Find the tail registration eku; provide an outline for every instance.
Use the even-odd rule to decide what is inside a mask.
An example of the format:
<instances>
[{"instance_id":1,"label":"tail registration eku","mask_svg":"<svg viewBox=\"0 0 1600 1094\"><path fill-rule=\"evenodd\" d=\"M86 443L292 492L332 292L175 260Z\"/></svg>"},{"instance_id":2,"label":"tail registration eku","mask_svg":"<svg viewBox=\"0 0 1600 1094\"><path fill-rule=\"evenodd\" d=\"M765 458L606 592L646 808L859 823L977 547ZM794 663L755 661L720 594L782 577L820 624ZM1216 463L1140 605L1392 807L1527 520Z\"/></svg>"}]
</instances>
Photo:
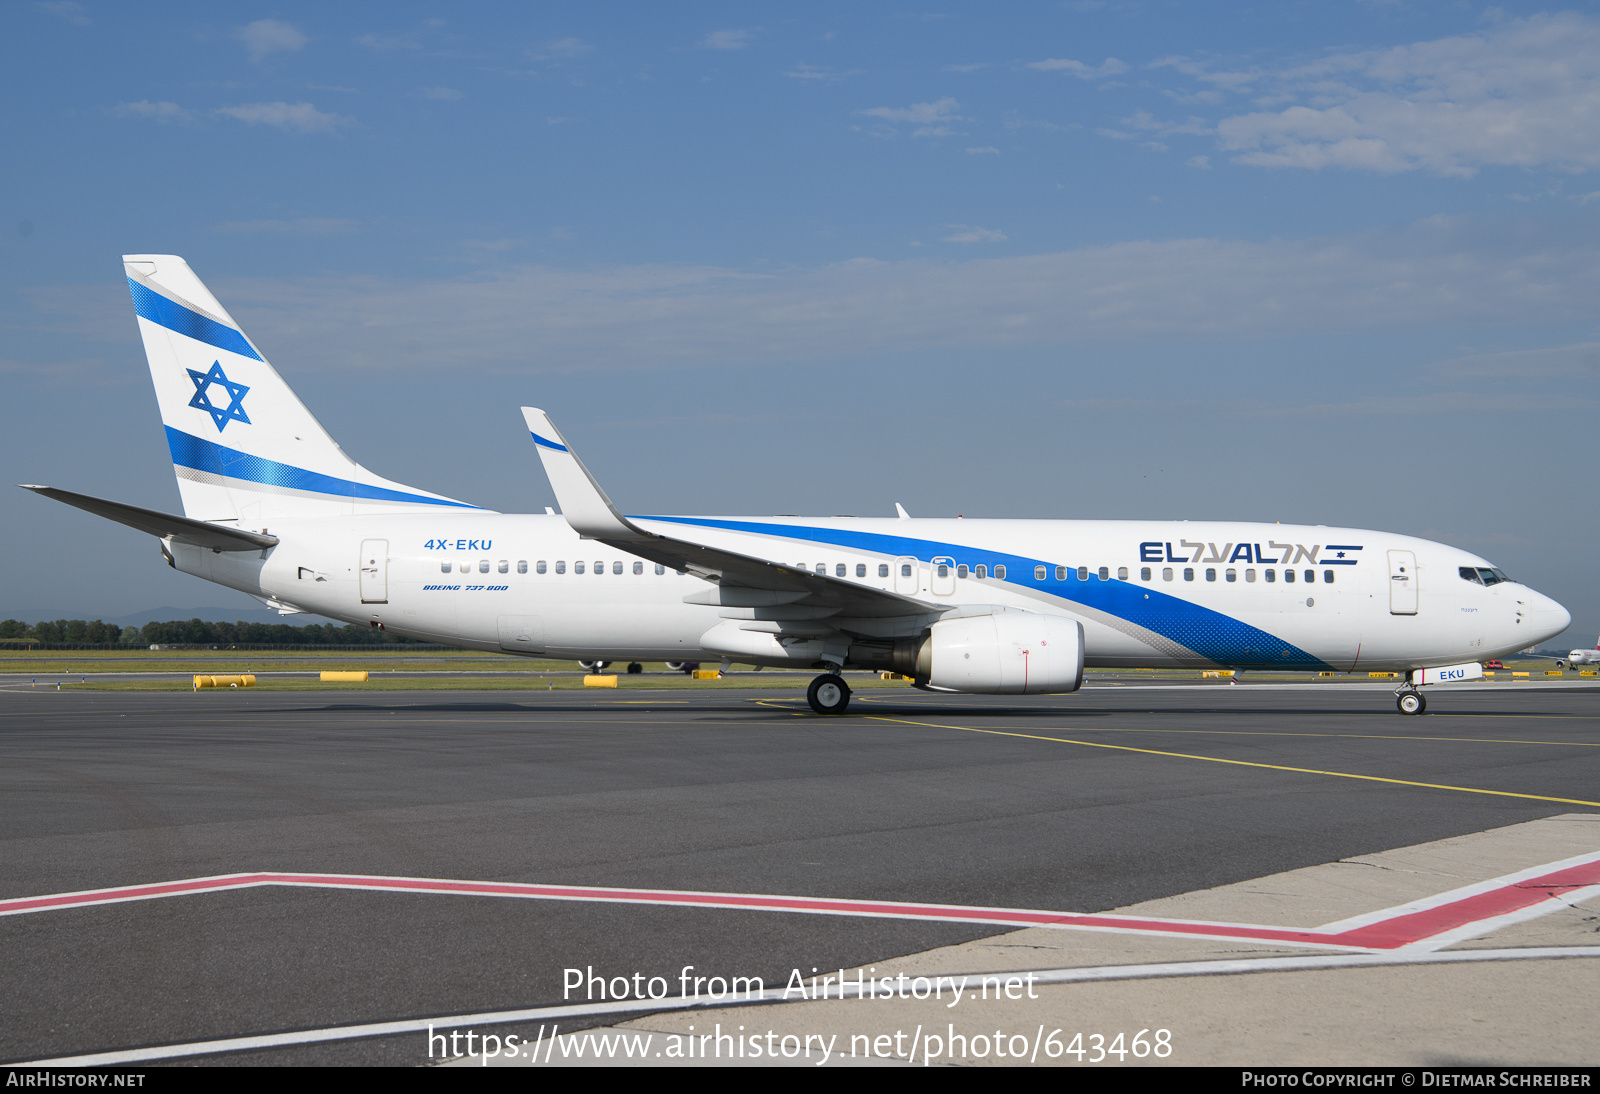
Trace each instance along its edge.
<instances>
[{"instance_id":1,"label":"tail registration eku","mask_svg":"<svg viewBox=\"0 0 1600 1094\"><path fill-rule=\"evenodd\" d=\"M509 515L385 479L350 460L180 257L136 254L123 260L183 503L183 517L41 486L27 488L155 535L173 568L252 595L285 613L310 612L458 647L572 660L719 660L764 666L821 669L807 696L818 713L842 714L851 699L841 669L893 670L934 691L998 694L1068 693L1079 689L1085 666L1407 672L1396 701L1404 714L1425 709L1421 686L1482 677L1482 662L1526 648L1565 631L1571 618L1561 604L1507 577L1484 559L1439 543L1376 531L1253 523L954 519L856 518L625 516L617 509L544 410L524 408L524 421L560 504L561 514Z\"/></svg>"}]
</instances>

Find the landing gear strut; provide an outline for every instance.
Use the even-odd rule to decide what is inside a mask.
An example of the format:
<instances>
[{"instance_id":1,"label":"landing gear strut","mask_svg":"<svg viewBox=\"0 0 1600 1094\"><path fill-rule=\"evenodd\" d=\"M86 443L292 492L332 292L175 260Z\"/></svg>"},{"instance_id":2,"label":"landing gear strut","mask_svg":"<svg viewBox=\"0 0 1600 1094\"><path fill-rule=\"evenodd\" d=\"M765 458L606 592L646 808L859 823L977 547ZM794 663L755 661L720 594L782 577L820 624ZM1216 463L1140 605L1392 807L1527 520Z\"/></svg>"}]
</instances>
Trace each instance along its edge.
<instances>
[{"instance_id":1,"label":"landing gear strut","mask_svg":"<svg viewBox=\"0 0 1600 1094\"><path fill-rule=\"evenodd\" d=\"M1397 693L1397 708L1402 715L1422 715L1426 709L1426 699L1419 691L1407 689Z\"/></svg>"},{"instance_id":2,"label":"landing gear strut","mask_svg":"<svg viewBox=\"0 0 1600 1094\"><path fill-rule=\"evenodd\" d=\"M808 687L807 701L815 712L822 715L842 715L847 708L852 694L842 677L830 673L815 678Z\"/></svg>"}]
</instances>

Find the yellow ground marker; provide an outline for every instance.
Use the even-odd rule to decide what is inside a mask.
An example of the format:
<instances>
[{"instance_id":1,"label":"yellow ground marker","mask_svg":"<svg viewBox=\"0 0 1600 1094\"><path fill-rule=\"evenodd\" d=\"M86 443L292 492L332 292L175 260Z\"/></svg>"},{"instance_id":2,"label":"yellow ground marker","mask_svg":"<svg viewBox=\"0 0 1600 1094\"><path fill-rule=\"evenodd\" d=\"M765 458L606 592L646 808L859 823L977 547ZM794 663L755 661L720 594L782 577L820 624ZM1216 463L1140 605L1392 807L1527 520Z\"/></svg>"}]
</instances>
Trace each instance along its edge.
<instances>
[{"instance_id":1,"label":"yellow ground marker","mask_svg":"<svg viewBox=\"0 0 1600 1094\"><path fill-rule=\"evenodd\" d=\"M1298 773L1313 774L1398 785L1579 805L1600 808L1600 802L1458 786L1289 766L1173 752L1015 732L921 722L876 715L866 715L869 719L935 728L949 729L977 733L1056 742L1098 748Z\"/></svg>"},{"instance_id":2,"label":"yellow ground marker","mask_svg":"<svg viewBox=\"0 0 1600 1094\"><path fill-rule=\"evenodd\" d=\"M321 670L319 679L323 682L368 682L369 674L367 670Z\"/></svg>"},{"instance_id":3,"label":"yellow ground marker","mask_svg":"<svg viewBox=\"0 0 1600 1094\"><path fill-rule=\"evenodd\" d=\"M592 675L584 675L583 686L588 687L617 688L618 684L618 678L616 674L606 675Z\"/></svg>"},{"instance_id":4,"label":"yellow ground marker","mask_svg":"<svg viewBox=\"0 0 1600 1094\"><path fill-rule=\"evenodd\" d=\"M219 675L212 674L197 674L193 676L193 690L199 690L203 688L254 687L256 682L255 676L251 674Z\"/></svg>"}]
</instances>

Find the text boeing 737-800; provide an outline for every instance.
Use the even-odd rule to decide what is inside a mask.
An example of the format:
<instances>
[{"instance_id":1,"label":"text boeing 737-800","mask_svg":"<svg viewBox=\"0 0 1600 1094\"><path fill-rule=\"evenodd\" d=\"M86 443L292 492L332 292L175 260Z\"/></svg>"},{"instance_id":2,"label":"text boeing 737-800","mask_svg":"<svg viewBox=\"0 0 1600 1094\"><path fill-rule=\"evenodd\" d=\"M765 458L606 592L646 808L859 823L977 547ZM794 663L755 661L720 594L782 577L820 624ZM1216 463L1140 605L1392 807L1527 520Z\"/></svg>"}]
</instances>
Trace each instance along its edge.
<instances>
[{"instance_id":1,"label":"text boeing 737-800","mask_svg":"<svg viewBox=\"0 0 1600 1094\"><path fill-rule=\"evenodd\" d=\"M842 714L851 699L843 668L894 670L930 690L990 694L1065 693L1080 687L1085 666L1405 671L1397 705L1407 715L1425 710L1421 686L1481 677L1483 661L1535 645L1566 630L1571 618L1562 606L1463 550L1411 537L1354 529L1234 523L1042 520L798 518L623 516L542 410L524 408L525 421L563 511L558 515L507 515L383 479L348 458L180 257L136 254L123 259L184 506L181 517L40 486L27 488L156 535L172 567L257 597L284 612L305 611L456 646L553 658L616 660L718 659L754 665L820 668L807 697L819 714Z\"/></svg>"}]
</instances>

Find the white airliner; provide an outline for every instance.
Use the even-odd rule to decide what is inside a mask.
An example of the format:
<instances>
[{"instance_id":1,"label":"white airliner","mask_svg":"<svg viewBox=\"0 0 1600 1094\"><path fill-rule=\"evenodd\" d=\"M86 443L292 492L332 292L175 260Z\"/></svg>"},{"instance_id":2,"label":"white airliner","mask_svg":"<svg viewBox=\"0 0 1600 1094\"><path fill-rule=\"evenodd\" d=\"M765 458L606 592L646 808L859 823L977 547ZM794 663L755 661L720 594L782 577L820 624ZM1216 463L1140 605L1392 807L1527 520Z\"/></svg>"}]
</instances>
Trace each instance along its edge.
<instances>
[{"instance_id":1,"label":"white airliner","mask_svg":"<svg viewBox=\"0 0 1600 1094\"><path fill-rule=\"evenodd\" d=\"M807 695L818 714L842 714L851 699L841 669L894 670L928 690L992 694L1072 693L1087 666L1405 672L1397 704L1406 715L1425 710L1421 686L1481 677L1482 663L1553 638L1571 622L1565 608L1465 551L1408 536L1344 528L1207 522L946 519L856 518L622 516L542 410L523 408L525 420L561 507L560 515L506 515L381 478L346 456L180 257L137 254L123 259L183 502L182 518L38 485L27 488L155 535L173 568L250 594L285 613L309 612L459 647L574 660L710 660L820 670Z\"/></svg>"},{"instance_id":2,"label":"white airliner","mask_svg":"<svg viewBox=\"0 0 1600 1094\"><path fill-rule=\"evenodd\" d=\"M1600 639L1597 639L1597 646L1593 649L1572 649L1565 659L1557 659L1556 668L1564 668L1570 665L1574 666L1600 664Z\"/></svg>"}]
</instances>

